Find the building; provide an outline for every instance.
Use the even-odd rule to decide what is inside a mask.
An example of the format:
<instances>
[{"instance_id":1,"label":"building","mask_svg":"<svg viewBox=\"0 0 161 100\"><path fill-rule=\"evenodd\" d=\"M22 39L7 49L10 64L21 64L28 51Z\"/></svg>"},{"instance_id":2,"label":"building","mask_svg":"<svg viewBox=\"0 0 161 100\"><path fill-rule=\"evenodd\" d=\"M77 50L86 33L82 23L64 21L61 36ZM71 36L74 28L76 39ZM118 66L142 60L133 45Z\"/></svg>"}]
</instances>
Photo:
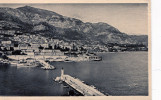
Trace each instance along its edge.
<instances>
[{"instance_id":1,"label":"building","mask_svg":"<svg viewBox=\"0 0 161 100\"><path fill-rule=\"evenodd\" d=\"M6 45L7 44L11 44L13 42L9 41L1 41L1 44Z\"/></svg>"},{"instance_id":2,"label":"building","mask_svg":"<svg viewBox=\"0 0 161 100\"><path fill-rule=\"evenodd\" d=\"M49 44L45 43L44 44L40 44L42 47L47 48L49 47Z\"/></svg>"},{"instance_id":3,"label":"building","mask_svg":"<svg viewBox=\"0 0 161 100\"><path fill-rule=\"evenodd\" d=\"M0 30L1 35L2 34L13 35L15 32L15 30Z\"/></svg>"},{"instance_id":4,"label":"building","mask_svg":"<svg viewBox=\"0 0 161 100\"><path fill-rule=\"evenodd\" d=\"M32 49L36 49L41 46L39 45L41 44L36 44L32 43L30 44Z\"/></svg>"},{"instance_id":5,"label":"building","mask_svg":"<svg viewBox=\"0 0 161 100\"><path fill-rule=\"evenodd\" d=\"M18 46L20 50L28 49L28 44L19 44L19 46Z\"/></svg>"}]
</instances>

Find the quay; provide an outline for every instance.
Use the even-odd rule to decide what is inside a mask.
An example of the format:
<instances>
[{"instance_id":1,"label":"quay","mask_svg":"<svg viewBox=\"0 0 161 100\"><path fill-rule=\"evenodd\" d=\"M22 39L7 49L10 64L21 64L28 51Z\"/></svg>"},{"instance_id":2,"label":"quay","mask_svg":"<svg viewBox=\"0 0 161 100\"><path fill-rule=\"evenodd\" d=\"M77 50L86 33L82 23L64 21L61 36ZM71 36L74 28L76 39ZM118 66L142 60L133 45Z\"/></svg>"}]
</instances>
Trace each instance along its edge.
<instances>
[{"instance_id":1,"label":"quay","mask_svg":"<svg viewBox=\"0 0 161 100\"><path fill-rule=\"evenodd\" d=\"M55 81L62 81L66 83L80 93L85 96L107 96L105 95L96 89L94 88L96 87L90 86L89 86L85 84L81 81L80 80L73 77L69 75L64 75L64 71L62 68L61 72L61 76L56 78Z\"/></svg>"},{"instance_id":2,"label":"quay","mask_svg":"<svg viewBox=\"0 0 161 100\"><path fill-rule=\"evenodd\" d=\"M50 69L54 69L56 68L43 60L37 60L41 63L40 64L44 66L45 67L40 67L45 70L49 69L52 70Z\"/></svg>"}]
</instances>

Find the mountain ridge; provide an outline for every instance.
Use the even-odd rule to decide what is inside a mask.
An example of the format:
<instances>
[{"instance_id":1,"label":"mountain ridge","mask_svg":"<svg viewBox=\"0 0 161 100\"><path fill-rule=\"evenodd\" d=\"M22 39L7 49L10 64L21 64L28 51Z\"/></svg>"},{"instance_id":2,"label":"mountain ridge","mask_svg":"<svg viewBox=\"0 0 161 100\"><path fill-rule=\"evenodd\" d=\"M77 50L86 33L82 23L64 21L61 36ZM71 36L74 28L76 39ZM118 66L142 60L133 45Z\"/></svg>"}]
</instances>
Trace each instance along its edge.
<instances>
[{"instance_id":1,"label":"mountain ridge","mask_svg":"<svg viewBox=\"0 0 161 100\"><path fill-rule=\"evenodd\" d=\"M98 41L97 43L101 44L114 43L118 43L125 44L123 43L132 44L142 43L147 44L147 39L144 40L146 41L142 41L136 40L137 36L128 35L128 34L121 32L116 28L106 23L100 22L96 23L84 22L78 19L74 18L67 17L59 14L55 12L37 8L32 7L28 6L23 6L25 7L20 7L15 9L11 8L0 8L0 24L3 30L3 28L2 21L4 24L4 22L13 24L16 28L18 30L25 32L36 34L40 34L53 37L54 38L69 40L69 41L76 40L82 40L91 42ZM11 29L13 28L10 26L4 26ZM144 37L140 38L143 39Z\"/></svg>"}]
</instances>

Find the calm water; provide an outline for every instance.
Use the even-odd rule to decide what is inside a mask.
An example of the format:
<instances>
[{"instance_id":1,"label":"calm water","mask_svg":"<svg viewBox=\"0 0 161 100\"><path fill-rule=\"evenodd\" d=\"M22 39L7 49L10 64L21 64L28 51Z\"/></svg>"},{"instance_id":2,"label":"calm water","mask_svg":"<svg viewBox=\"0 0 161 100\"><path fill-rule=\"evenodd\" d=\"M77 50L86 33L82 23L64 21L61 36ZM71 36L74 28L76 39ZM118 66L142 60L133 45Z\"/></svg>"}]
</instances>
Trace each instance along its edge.
<instances>
[{"instance_id":1,"label":"calm water","mask_svg":"<svg viewBox=\"0 0 161 100\"><path fill-rule=\"evenodd\" d=\"M28 96L32 95L33 96L65 96L67 95L70 88L64 87L65 86L52 80L54 79L58 76L60 76L60 70L63 66L65 73L78 78L83 81L85 81L86 84L93 85L99 90L103 92L105 94L107 93L111 95L121 96L134 95L148 95L148 53L146 52L127 52L125 53L104 53L98 54L103 57L103 61L76 62L52 62L52 64L58 69L54 70L44 70L38 67L34 68L17 68L13 66L1 66L0 69L0 95L5 95Z\"/></svg>"}]
</instances>

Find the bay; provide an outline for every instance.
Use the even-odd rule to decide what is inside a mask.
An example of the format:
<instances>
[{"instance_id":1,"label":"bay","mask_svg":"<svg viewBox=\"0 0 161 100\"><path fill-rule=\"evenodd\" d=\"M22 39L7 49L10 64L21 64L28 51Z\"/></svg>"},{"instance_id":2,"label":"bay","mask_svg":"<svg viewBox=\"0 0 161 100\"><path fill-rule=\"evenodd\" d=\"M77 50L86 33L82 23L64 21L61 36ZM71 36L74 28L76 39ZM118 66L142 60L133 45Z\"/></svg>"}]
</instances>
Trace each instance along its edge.
<instances>
[{"instance_id":1,"label":"bay","mask_svg":"<svg viewBox=\"0 0 161 100\"><path fill-rule=\"evenodd\" d=\"M44 70L39 67L31 68L18 68L15 66L10 66L4 65L0 67L0 95L15 96L67 96L69 91L72 89L70 88L64 87L64 85L54 81L53 79L54 79L58 76L60 76L60 72L61 68L64 68L65 74L67 74L80 79L89 85L94 85L97 89L105 94L109 94L115 96L131 96L129 95L138 96L147 96L148 94L148 52L124 52L122 53L99 53L98 55L102 56L103 61L95 61L73 62L52 62L50 63L56 67L56 69L54 70Z\"/></svg>"}]
</instances>

